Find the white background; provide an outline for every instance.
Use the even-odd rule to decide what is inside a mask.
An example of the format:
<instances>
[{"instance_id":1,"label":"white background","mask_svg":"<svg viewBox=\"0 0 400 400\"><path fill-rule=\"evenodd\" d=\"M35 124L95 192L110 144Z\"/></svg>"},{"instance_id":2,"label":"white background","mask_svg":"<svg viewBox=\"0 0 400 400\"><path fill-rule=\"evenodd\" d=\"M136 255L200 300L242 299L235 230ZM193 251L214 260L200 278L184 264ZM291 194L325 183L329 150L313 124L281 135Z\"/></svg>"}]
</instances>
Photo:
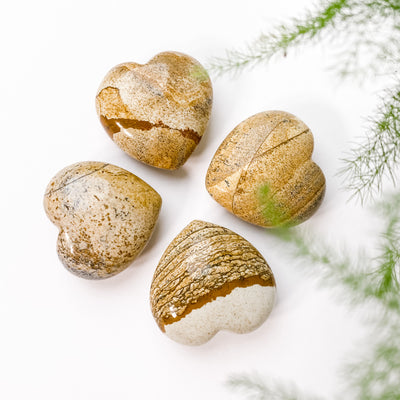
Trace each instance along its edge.
<instances>
[{"instance_id":1,"label":"white background","mask_svg":"<svg viewBox=\"0 0 400 400\"><path fill-rule=\"evenodd\" d=\"M341 390L338 371L353 349L367 344L362 326L331 291L322 289L304 273L315 267L296 262L281 245L264 230L237 219L212 200L205 189L204 180L209 162L223 138L242 120L260 111L278 109L296 114L311 128L315 137L314 159L321 167L327 178L326 199L316 215L302 226L332 243L345 243L353 249L362 244L372 245L379 223L355 202L345 203L349 195L340 191L341 180L335 176L349 142L363 134L363 119L374 108L377 86L342 83L327 68L336 61L329 47L303 48L267 66L261 66L233 78L213 79L214 105L208 132L184 167L177 171L158 170L131 159L111 141L100 125L94 107L95 90L110 67L125 61L144 63L158 52L169 50L185 52L205 64L210 57L223 55L225 49L242 45L276 23L297 15L315 2L307 0L195 1L26 1L1 3L0 121L2 133L1 156L1 207L0 344L0 398L7 400L22 399L95 400L110 399L225 399L238 398L223 385L230 374L258 372L260 376L294 382L303 390L330 397ZM170 241L193 219L202 219L225 226L244 236L260 250L274 271L278 288L277 304L267 322L255 332L243 336L222 331L204 346L191 348L174 343L161 333L151 315L149 304L149 288L154 270L162 253ZM44 190L51 177L66 165L85 160L110 162L133 172L154 187L163 197L162 211L154 234L141 256L123 273L105 281L89 281L72 276L59 262L55 248L57 229L46 217L42 205Z\"/></svg>"}]
</instances>

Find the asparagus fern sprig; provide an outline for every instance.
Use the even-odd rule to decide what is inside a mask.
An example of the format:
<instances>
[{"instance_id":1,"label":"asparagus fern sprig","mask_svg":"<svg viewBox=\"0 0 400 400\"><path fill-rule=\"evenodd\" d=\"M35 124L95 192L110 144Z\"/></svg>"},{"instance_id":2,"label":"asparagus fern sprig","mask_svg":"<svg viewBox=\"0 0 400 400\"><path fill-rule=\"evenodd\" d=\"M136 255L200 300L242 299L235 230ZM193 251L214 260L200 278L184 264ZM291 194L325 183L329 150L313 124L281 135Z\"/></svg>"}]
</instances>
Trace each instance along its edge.
<instances>
[{"instance_id":1,"label":"asparagus fern sprig","mask_svg":"<svg viewBox=\"0 0 400 400\"><path fill-rule=\"evenodd\" d=\"M245 394L247 400L322 400L321 398L302 393L294 385L290 385L283 383L270 382L267 384L264 379L263 379L256 374L250 375L232 375L227 382L228 388L236 393L240 392Z\"/></svg>"},{"instance_id":2,"label":"asparagus fern sprig","mask_svg":"<svg viewBox=\"0 0 400 400\"><path fill-rule=\"evenodd\" d=\"M349 252L343 251L339 253L320 241L296 230L285 227L278 231L278 237L291 247L293 255L305 266L313 265L312 272L318 272L319 279L325 286L341 288L355 304L364 304L367 300L374 311L375 319L370 321L372 334L367 354L346 367L346 377L350 379L346 395L338 394L341 398L355 400L393 400L400 399L400 251L400 192L378 204L378 213L384 221L384 229L380 236L378 256L369 258L365 250L359 252L365 256L354 259L349 256ZM246 395L248 399L277 399L281 400L296 399L316 399L308 395L302 394L291 384L282 384L267 383L254 375L233 375L228 382L229 387Z\"/></svg>"},{"instance_id":3,"label":"asparagus fern sprig","mask_svg":"<svg viewBox=\"0 0 400 400\"><path fill-rule=\"evenodd\" d=\"M367 132L366 136L361 145L357 145L352 149L344 160L344 164L339 173L344 176L344 184L354 195L358 195L362 199L381 191L384 177L389 177L394 184L396 183L396 175L398 163L400 160L400 85L397 85L394 89L387 91L386 96L382 99L382 103L375 116L371 117L369 122L370 128Z\"/></svg>"},{"instance_id":4,"label":"asparagus fern sprig","mask_svg":"<svg viewBox=\"0 0 400 400\"><path fill-rule=\"evenodd\" d=\"M354 55L360 53L363 47L369 51L374 48L373 62L377 58L381 60L385 58L391 64L399 60L400 54L398 45L400 16L400 0L389 1L381 0L374 1L352 0L324 0L317 11L308 11L303 18L294 18L284 24L277 25L266 33L260 34L258 38L248 44L245 48L227 50L225 56L211 58L207 69L217 75L239 72L246 68L252 67L258 64L270 62L272 58L286 55L289 50L304 45L314 44L326 39L330 42L341 43L340 39L352 44L353 49L349 52L349 46L345 49L352 63L359 61ZM396 70L394 65L391 71Z\"/></svg>"},{"instance_id":5,"label":"asparagus fern sprig","mask_svg":"<svg viewBox=\"0 0 400 400\"><path fill-rule=\"evenodd\" d=\"M211 59L207 69L215 75L234 74L261 64L265 64L276 58L284 56L292 49L311 44L324 43L339 50L334 57L336 61L334 67L341 77L354 76L361 78L369 77L375 80L383 76L392 77L394 84L385 91L385 96L375 115L371 117L365 140L359 145L355 146L347 156L340 172L344 177L344 184L352 193L363 201L374 196L381 191L383 178L388 175L395 184L397 180L396 165L399 159L400 137L399 129L400 119L400 88L398 83L400 79L400 0L326 0L321 2L319 9L307 12L303 18L294 18L262 34L255 40L242 49L228 50L225 55Z\"/></svg>"}]
</instances>

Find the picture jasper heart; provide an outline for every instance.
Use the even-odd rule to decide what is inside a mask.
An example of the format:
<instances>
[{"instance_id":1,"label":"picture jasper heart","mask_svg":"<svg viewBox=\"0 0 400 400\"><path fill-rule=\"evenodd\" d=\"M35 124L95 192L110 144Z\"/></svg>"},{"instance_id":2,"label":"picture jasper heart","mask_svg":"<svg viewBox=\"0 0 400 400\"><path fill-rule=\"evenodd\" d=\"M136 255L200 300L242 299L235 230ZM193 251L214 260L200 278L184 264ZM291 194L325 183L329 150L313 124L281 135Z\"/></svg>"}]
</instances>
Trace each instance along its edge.
<instances>
[{"instance_id":1,"label":"picture jasper heart","mask_svg":"<svg viewBox=\"0 0 400 400\"><path fill-rule=\"evenodd\" d=\"M321 204L325 191L325 178L320 168L311 159L313 148L313 136L309 128L294 115L281 111L270 111L257 114L240 123L225 139L216 152L209 166L206 178L206 187L211 196L229 211L246 221L264 227L299 224L311 216Z\"/></svg>"},{"instance_id":2,"label":"picture jasper heart","mask_svg":"<svg viewBox=\"0 0 400 400\"><path fill-rule=\"evenodd\" d=\"M49 218L61 230L58 236L57 249L59 257L68 270L81 277L91 279L99 279L111 277L125 269L142 250L152 234L161 206L161 198L157 192L146 183L131 173L114 165L98 162L82 162L70 166L60 171L49 183L44 198L44 208Z\"/></svg>"},{"instance_id":3,"label":"picture jasper heart","mask_svg":"<svg viewBox=\"0 0 400 400\"><path fill-rule=\"evenodd\" d=\"M212 88L210 79L206 71L197 60L185 54L174 52L165 52L157 55L144 65L131 62L118 65L107 74L100 86L96 98L96 108L102 125L113 140L129 155L143 162L159 168L176 169L183 165L196 147L205 132L211 112L212 102Z\"/></svg>"},{"instance_id":4,"label":"picture jasper heart","mask_svg":"<svg viewBox=\"0 0 400 400\"><path fill-rule=\"evenodd\" d=\"M172 339L183 344L196 345L204 343L210 339L220 330L228 330L239 333L249 332L260 326L269 315L273 307L276 289L274 277L270 268L260 253L245 239L226 228L203 221L193 221L172 241L162 256L154 275L150 293L152 313L159 327Z\"/></svg>"}]
</instances>

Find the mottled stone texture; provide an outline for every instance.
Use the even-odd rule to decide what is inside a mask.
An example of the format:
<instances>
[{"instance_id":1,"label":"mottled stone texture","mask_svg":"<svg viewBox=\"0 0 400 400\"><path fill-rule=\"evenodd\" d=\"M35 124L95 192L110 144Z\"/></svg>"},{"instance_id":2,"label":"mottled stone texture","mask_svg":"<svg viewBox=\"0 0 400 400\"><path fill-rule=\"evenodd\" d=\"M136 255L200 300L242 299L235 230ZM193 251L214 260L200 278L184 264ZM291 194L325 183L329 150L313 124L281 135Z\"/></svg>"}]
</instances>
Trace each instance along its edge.
<instances>
[{"instance_id":1,"label":"mottled stone texture","mask_svg":"<svg viewBox=\"0 0 400 400\"><path fill-rule=\"evenodd\" d=\"M204 133L208 123L212 105L212 85L206 70L193 58L177 52L165 52L157 55L144 65L131 62L118 65L107 74L100 86L96 98L96 106L102 125L119 147L133 157L143 162L159 168L176 169L183 165L196 147Z\"/></svg>"},{"instance_id":2,"label":"mottled stone texture","mask_svg":"<svg viewBox=\"0 0 400 400\"><path fill-rule=\"evenodd\" d=\"M151 235L161 207L161 197L153 188L130 172L116 166L99 162L82 162L70 166L60 171L49 183L44 198L44 208L49 218L61 230L58 236L57 249L58 255L65 266L76 275L90 279L100 279L112 276L124 270L144 247Z\"/></svg>"},{"instance_id":3,"label":"mottled stone texture","mask_svg":"<svg viewBox=\"0 0 400 400\"><path fill-rule=\"evenodd\" d=\"M275 286L274 278L271 270L261 254L245 239L226 228L203 221L193 221L172 241L162 256L154 275L150 293L152 313L160 328L164 331L164 326L175 323L188 315L191 311L199 308L219 297L229 295L235 288L252 286L257 284L261 286ZM233 317L227 315L227 319Z\"/></svg>"},{"instance_id":4,"label":"mottled stone texture","mask_svg":"<svg viewBox=\"0 0 400 400\"><path fill-rule=\"evenodd\" d=\"M325 191L325 178L321 170L311 159L313 148L313 136L309 128L294 115L280 111L270 111L257 114L240 123L225 139L216 152L210 164L206 178L206 188L213 198L233 214L251 223L265 227L270 227L286 224L293 225L303 222L314 213L322 201Z\"/></svg>"}]
</instances>

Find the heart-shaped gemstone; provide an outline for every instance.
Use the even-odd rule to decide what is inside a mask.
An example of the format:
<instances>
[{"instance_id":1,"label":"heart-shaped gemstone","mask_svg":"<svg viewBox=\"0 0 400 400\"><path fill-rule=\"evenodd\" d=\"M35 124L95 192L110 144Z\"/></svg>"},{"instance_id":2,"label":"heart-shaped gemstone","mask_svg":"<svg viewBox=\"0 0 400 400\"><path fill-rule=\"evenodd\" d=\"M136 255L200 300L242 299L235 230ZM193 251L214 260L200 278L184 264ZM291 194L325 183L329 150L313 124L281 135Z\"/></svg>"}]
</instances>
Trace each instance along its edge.
<instances>
[{"instance_id":1,"label":"heart-shaped gemstone","mask_svg":"<svg viewBox=\"0 0 400 400\"><path fill-rule=\"evenodd\" d=\"M90 279L100 279L112 276L124 270L142 250L152 234L161 206L161 198L157 192L146 183L131 173L114 165L98 162L82 162L64 168L49 182L44 198L44 206L49 219L61 230L58 236L57 249L58 255L67 269L79 276Z\"/></svg>"},{"instance_id":2,"label":"heart-shaped gemstone","mask_svg":"<svg viewBox=\"0 0 400 400\"><path fill-rule=\"evenodd\" d=\"M153 166L166 169L176 169L183 165L196 147L205 132L211 112L212 102L212 87L208 74L198 61L187 55L175 52L165 52L157 55L144 65L131 62L118 65L107 74L100 86L96 98L96 106L102 125L119 147L131 156Z\"/></svg>"},{"instance_id":3,"label":"heart-shaped gemstone","mask_svg":"<svg viewBox=\"0 0 400 400\"><path fill-rule=\"evenodd\" d=\"M275 297L275 281L271 270L261 254L245 239L226 228L203 221L193 221L172 241L162 256L154 275L150 292L152 313L160 328L172 339L183 344L196 345L204 343L210 339L220 330L228 330L240 333L250 332L260 326L271 312Z\"/></svg>"},{"instance_id":4,"label":"heart-shaped gemstone","mask_svg":"<svg viewBox=\"0 0 400 400\"><path fill-rule=\"evenodd\" d=\"M321 204L325 191L325 178L320 168L311 159L313 148L313 136L309 128L294 115L280 111L270 111L257 114L240 123L225 139L216 152L209 166L206 179L206 187L211 196L229 211L246 221L264 227L298 224L310 217Z\"/></svg>"}]
</instances>

